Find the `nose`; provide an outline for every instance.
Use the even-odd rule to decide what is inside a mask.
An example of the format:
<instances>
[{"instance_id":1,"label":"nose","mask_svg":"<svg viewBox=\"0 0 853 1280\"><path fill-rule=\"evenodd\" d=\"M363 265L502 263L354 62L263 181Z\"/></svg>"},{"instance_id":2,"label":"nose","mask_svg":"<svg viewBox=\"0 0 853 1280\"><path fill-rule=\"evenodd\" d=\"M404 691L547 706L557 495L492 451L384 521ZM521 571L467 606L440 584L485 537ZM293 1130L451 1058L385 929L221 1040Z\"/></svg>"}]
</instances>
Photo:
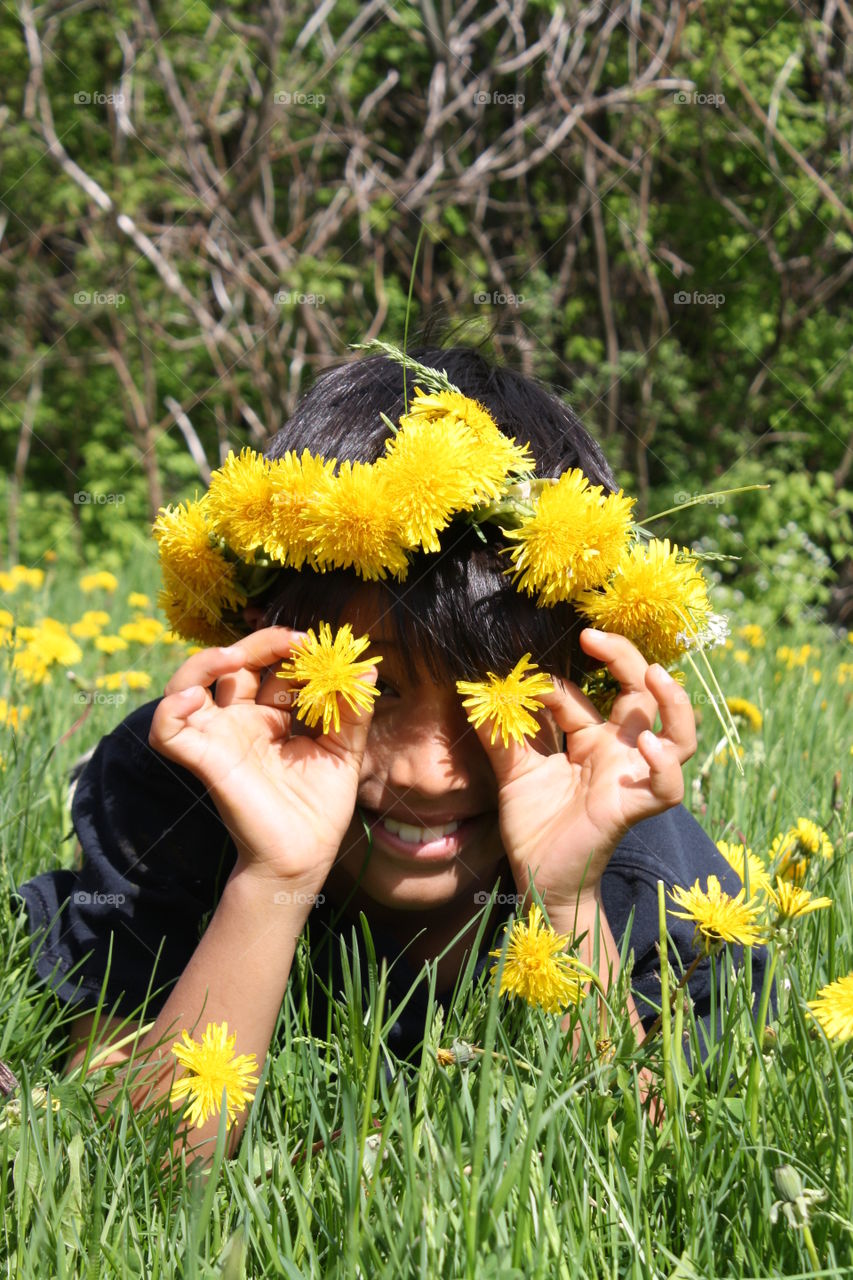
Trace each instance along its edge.
<instances>
[{"instance_id":1,"label":"nose","mask_svg":"<svg viewBox=\"0 0 853 1280\"><path fill-rule=\"evenodd\" d=\"M387 771L387 783L395 793L411 792L427 799L442 797L454 791L481 789L488 772L488 762L475 732L467 719L453 688L446 697L431 697L420 702L406 725L406 733L394 745Z\"/></svg>"}]
</instances>

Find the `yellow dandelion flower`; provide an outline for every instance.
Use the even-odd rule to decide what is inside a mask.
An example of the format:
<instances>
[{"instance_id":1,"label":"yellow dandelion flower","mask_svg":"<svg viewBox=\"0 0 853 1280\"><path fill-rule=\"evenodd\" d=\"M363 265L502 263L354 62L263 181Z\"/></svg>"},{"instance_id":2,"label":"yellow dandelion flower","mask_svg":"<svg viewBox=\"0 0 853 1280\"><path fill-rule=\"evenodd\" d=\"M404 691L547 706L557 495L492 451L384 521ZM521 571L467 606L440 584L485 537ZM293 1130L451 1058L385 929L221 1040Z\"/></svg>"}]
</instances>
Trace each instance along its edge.
<instances>
[{"instance_id":1,"label":"yellow dandelion flower","mask_svg":"<svg viewBox=\"0 0 853 1280\"><path fill-rule=\"evenodd\" d=\"M235 565L225 559L218 547L212 545L212 533L206 517L206 502L204 498L199 501L161 509L153 526L153 534L158 543L161 570L166 591L172 597L176 596L195 614L205 615L210 623L218 625L222 608L237 610L246 603L246 597L235 578ZM170 617L170 625L177 630ZM164 607L158 598L159 607Z\"/></svg>"},{"instance_id":2,"label":"yellow dandelion flower","mask_svg":"<svg viewBox=\"0 0 853 1280\"><path fill-rule=\"evenodd\" d=\"M766 893L771 890L771 881L764 863L752 850L739 843L717 840L715 846L739 877L745 885L747 867L748 867L750 894Z\"/></svg>"},{"instance_id":3,"label":"yellow dandelion flower","mask_svg":"<svg viewBox=\"0 0 853 1280\"><path fill-rule=\"evenodd\" d=\"M751 659L749 651L744 649L735 649L733 656L735 661L742 665L748 665Z\"/></svg>"},{"instance_id":4,"label":"yellow dandelion flower","mask_svg":"<svg viewBox=\"0 0 853 1280\"><path fill-rule=\"evenodd\" d=\"M490 501L497 497L506 485L510 476L532 472L535 462L528 444L521 446L501 431L489 410L477 400L457 392L440 391L432 394L425 394L416 386L414 398L409 402L408 412L400 417L399 424L404 430L411 422L444 420L446 429L452 424L461 425L467 430L471 452L471 474L478 491L478 501Z\"/></svg>"},{"instance_id":5,"label":"yellow dandelion flower","mask_svg":"<svg viewBox=\"0 0 853 1280\"><path fill-rule=\"evenodd\" d=\"M4 609L0 609L0 627L11 628L14 622L14 615L9 611Z\"/></svg>"},{"instance_id":6,"label":"yellow dandelion flower","mask_svg":"<svg viewBox=\"0 0 853 1280\"><path fill-rule=\"evenodd\" d=\"M820 989L814 1000L808 1002L808 1007L822 1028L828 1038L843 1041L853 1038L853 973Z\"/></svg>"},{"instance_id":7,"label":"yellow dandelion flower","mask_svg":"<svg viewBox=\"0 0 853 1280\"><path fill-rule=\"evenodd\" d=\"M668 665L703 634L713 618L704 578L696 560L667 540L652 539L647 545L635 544L625 553L610 582L602 590L582 592L574 602L594 627L623 635L633 642L648 661Z\"/></svg>"},{"instance_id":8,"label":"yellow dandelion flower","mask_svg":"<svg viewBox=\"0 0 853 1280\"><path fill-rule=\"evenodd\" d=\"M773 840L770 850L770 859L776 866L776 874L794 881L802 881L812 860L819 857L826 861L832 860L834 852L833 845L825 831L810 819L800 818L795 825L786 832L778 834Z\"/></svg>"},{"instance_id":9,"label":"yellow dandelion flower","mask_svg":"<svg viewBox=\"0 0 853 1280\"><path fill-rule=\"evenodd\" d=\"M171 575L164 574L165 587L158 594L158 605L166 615L172 633L182 640L197 641L200 648L229 645L242 638L245 633L220 618L211 619L210 611L197 609L183 590L181 583Z\"/></svg>"},{"instance_id":10,"label":"yellow dandelion flower","mask_svg":"<svg viewBox=\"0 0 853 1280\"><path fill-rule=\"evenodd\" d=\"M695 925L693 946L709 955L720 949L724 943L733 943L745 946L754 946L764 942L758 921L759 900L753 897L746 901L743 888L734 898L722 890L718 877L710 874L707 878L707 889L702 891L698 878L689 890L675 885L669 896L683 911L670 910L670 914L678 918L693 921Z\"/></svg>"},{"instance_id":11,"label":"yellow dandelion flower","mask_svg":"<svg viewBox=\"0 0 853 1280\"><path fill-rule=\"evenodd\" d=\"M227 1021L217 1025L209 1021L200 1043L192 1040L186 1030L181 1031L183 1042L175 1041L170 1050L188 1073L173 1083L170 1092L170 1101L178 1102L186 1098L192 1099L188 1117L191 1126L201 1127L210 1115L218 1114L222 1103L222 1091L226 1090L226 1129L236 1122L237 1115L255 1095L255 1091L247 1086L259 1083L258 1064L254 1054L234 1056L236 1033L227 1036Z\"/></svg>"},{"instance_id":12,"label":"yellow dandelion flower","mask_svg":"<svg viewBox=\"0 0 853 1280\"><path fill-rule=\"evenodd\" d=\"M147 594L138 592L130 592L127 598L127 603L131 608L148 609L151 607L151 600Z\"/></svg>"},{"instance_id":13,"label":"yellow dandelion flower","mask_svg":"<svg viewBox=\"0 0 853 1280\"><path fill-rule=\"evenodd\" d=\"M150 687L151 683L151 677L148 673L134 670L130 670L123 673L126 684L129 689L146 689Z\"/></svg>"},{"instance_id":14,"label":"yellow dandelion flower","mask_svg":"<svg viewBox=\"0 0 853 1280\"><path fill-rule=\"evenodd\" d=\"M580 468L574 468L563 473L556 483L544 487L539 495L533 515L519 528L505 531L505 536L518 543L511 552L515 583L529 594L539 593L539 603L545 605L573 598L577 593L604 585L626 552L635 499L625 497L622 492L605 495L601 485L592 486Z\"/></svg>"},{"instance_id":15,"label":"yellow dandelion flower","mask_svg":"<svg viewBox=\"0 0 853 1280\"><path fill-rule=\"evenodd\" d=\"M95 648L101 652L111 654L128 649L128 642L118 635L98 635L95 640Z\"/></svg>"},{"instance_id":16,"label":"yellow dandelion flower","mask_svg":"<svg viewBox=\"0 0 853 1280\"><path fill-rule=\"evenodd\" d=\"M124 624L119 629L119 636L128 641L151 646L160 636L165 628L159 620L152 618L148 618Z\"/></svg>"},{"instance_id":17,"label":"yellow dandelion flower","mask_svg":"<svg viewBox=\"0 0 853 1280\"><path fill-rule=\"evenodd\" d=\"M206 514L216 533L224 538L230 548L246 563L254 563L256 549L262 545L270 530L275 489L267 459L245 445L237 457L231 450L222 466L212 473L206 497L207 503Z\"/></svg>"},{"instance_id":18,"label":"yellow dandelion flower","mask_svg":"<svg viewBox=\"0 0 853 1280\"><path fill-rule=\"evenodd\" d=\"M111 672L96 678L95 683L96 687L114 691L121 689L123 681L123 672Z\"/></svg>"},{"instance_id":19,"label":"yellow dandelion flower","mask_svg":"<svg viewBox=\"0 0 853 1280\"><path fill-rule=\"evenodd\" d=\"M763 718L761 711L751 702L746 699L735 696L731 696L724 699L734 719L748 725L750 729L757 732L762 728Z\"/></svg>"},{"instance_id":20,"label":"yellow dandelion flower","mask_svg":"<svg viewBox=\"0 0 853 1280\"><path fill-rule=\"evenodd\" d=\"M17 636L19 642L25 642L26 651L47 666L56 663L67 665L78 662L82 659L82 651L63 623L50 617L45 617L34 627L18 629ZM15 662L19 669L25 670L27 663L26 659L23 663ZM19 651L15 660L23 655Z\"/></svg>"},{"instance_id":21,"label":"yellow dandelion flower","mask_svg":"<svg viewBox=\"0 0 853 1280\"><path fill-rule=\"evenodd\" d=\"M768 893L776 909L778 922L794 919L809 913L833 906L832 900L826 896L814 898L810 891L792 884L777 876L776 888L770 887Z\"/></svg>"},{"instance_id":22,"label":"yellow dandelion flower","mask_svg":"<svg viewBox=\"0 0 853 1280\"><path fill-rule=\"evenodd\" d=\"M10 725L13 729L17 730L22 722L30 716L31 712L31 708L24 706L19 707L15 706L10 706L5 698L0 698L0 723L6 724Z\"/></svg>"},{"instance_id":23,"label":"yellow dandelion flower","mask_svg":"<svg viewBox=\"0 0 853 1280\"><path fill-rule=\"evenodd\" d=\"M435 420L426 416L411 421L386 443L386 453L375 466L385 475L388 494L400 521L403 541L407 547L421 547L428 552L440 551L438 532L447 526L456 511L469 510L475 505L482 490L474 471L473 449L470 434L463 425L450 416Z\"/></svg>"},{"instance_id":24,"label":"yellow dandelion flower","mask_svg":"<svg viewBox=\"0 0 853 1280\"><path fill-rule=\"evenodd\" d=\"M354 568L361 577L370 580L384 579L388 570L402 580L407 573L408 563L403 547L402 529L390 496L383 470L371 464L344 462L336 476L325 480L306 509L305 518L306 535L320 567Z\"/></svg>"},{"instance_id":25,"label":"yellow dandelion flower","mask_svg":"<svg viewBox=\"0 0 853 1280\"><path fill-rule=\"evenodd\" d=\"M583 987L577 960L564 950L570 939L569 935L558 934L550 925L545 924L541 909L536 903L530 909L528 921L516 920L512 926L498 995L508 994L512 998L520 997L532 1005L539 1005L548 1012L559 1013L570 1003L578 1003L583 995ZM489 971L494 982L499 968L497 964ZM490 951L491 956L501 957L501 949Z\"/></svg>"},{"instance_id":26,"label":"yellow dandelion flower","mask_svg":"<svg viewBox=\"0 0 853 1280\"><path fill-rule=\"evenodd\" d=\"M302 567L305 562L313 563L314 557L307 535L305 517L316 493L332 480L335 464L335 459L328 461L305 448L300 456L294 451L288 451L283 457L270 462L270 476L273 492L272 505L262 547L270 558L297 569Z\"/></svg>"},{"instance_id":27,"label":"yellow dandelion flower","mask_svg":"<svg viewBox=\"0 0 853 1280\"><path fill-rule=\"evenodd\" d=\"M361 680L359 676L380 661L380 657L357 660L370 643L368 635L354 639L350 624L345 624L336 631L333 641L329 623L320 622L319 637L309 628L306 639L292 647L291 656L276 674L281 678L306 683L296 692L295 705L297 717L304 720L308 727L314 727L322 717L322 733L328 733L332 722L337 733L340 729L340 713L338 694L354 710L368 709L377 695L376 687Z\"/></svg>"},{"instance_id":28,"label":"yellow dandelion flower","mask_svg":"<svg viewBox=\"0 0 853 1280\"><path fill-rule=\"evenodd\" d=\"M79 580L80 589L87 593L100 589L112 592L118 587L118 579L110 571L100 571L82 576Z\"/></svg>"},{"instance_id":29,"label":"yellow dandelion flower","mask_svg":"<svg viewBox=\"0 0 853 1280\"><path fill-rule=\"evenodd\" d=\"M82 618L72 623L69 629L72 635L79 639L87 639L96 637L100 635L102 627L91 619Z\"/></svg>"},{"instance_id":30,"label":"yellow dandelion flower","mask_svg":"<svg viewBox=\"0 0 853 1280\"><path fill-rule=\"evenodd\" d=\"M13 669L21 675L27 682L37 684L50 683L50 664L34 650L27 648L15 653L13 660Z\"/></svg>"},{"instance_id":31,"label":"yellow dandelion flower","mask_svg":"<svg viewBox=\"0 0 853 1280\"><path fill-rule=\"evenodd\" d=\"M853 663L841 662L837 669L836 677L838 685L845 685L849 682L853 683Z\"/></svg>"},{"instance_id":32,"label":"yellow dandelion flower","mask_svg":"<svg viewBox=\"0 0 853 1280\"><path fill-rule=\"evenodd\" d=\"M746 624L738 628L737 634L748 642L754 648L763 648L766 644L763 628L760 624Z\"/></svg>"},{"instance_id":33,"label":"yellow dandelion flower","mask_svg":"<svg viewBox=\"0 0 853 1280\"><path fill-rule=\"evenodd\" d=\"M491 743L495 743L499 731L505 748L510 738L520 743L528 736L536 736L540 727L530 712L541 709L540 695L553 692L553 683L547 675L536 670L536 664L530 661L531 653L526 653L505 678L488 671L486 681L456 681L456 688L460 695L467 694L462 703L470 723L477 729L487 721L492 720ZM534 675L527 675L527 671L537 671Z\"/></svg>"},{"instance_id":34,"label":"yellow dandelion flower","mask_svg":"<svg viewBox=\"0 0 853 1280\"><path fill-rule=\"evenodd\" d=\"M43 584L45 575L43 570L38 568L31 568L21 565L16 565L7 573L0 573L0 588L9 593L14 593L20 585L24 585L39 589Z\"/></svg>"}]
</instances>

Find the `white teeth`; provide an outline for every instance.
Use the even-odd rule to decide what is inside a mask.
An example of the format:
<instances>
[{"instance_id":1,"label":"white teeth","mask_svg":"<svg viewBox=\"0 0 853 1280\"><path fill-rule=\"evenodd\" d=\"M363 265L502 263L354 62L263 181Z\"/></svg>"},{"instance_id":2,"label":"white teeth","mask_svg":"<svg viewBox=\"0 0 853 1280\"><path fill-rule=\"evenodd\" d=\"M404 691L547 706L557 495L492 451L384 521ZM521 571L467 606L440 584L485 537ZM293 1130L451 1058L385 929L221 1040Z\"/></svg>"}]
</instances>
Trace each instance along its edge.
<instances>
[{"instance_id":1,"label":"white teeth","mask_svg":"<svg viewBox=\"0 0 853 1280\"><path fill-rule=\"evenodd\" d=\"M421 827L399 822L385 818L383 824L388 831L396 835L404 842L413 844L424 843L439 839L456 831L461 824L457 822L451 822L439 827Z\"/></svg>"}]
</instances>

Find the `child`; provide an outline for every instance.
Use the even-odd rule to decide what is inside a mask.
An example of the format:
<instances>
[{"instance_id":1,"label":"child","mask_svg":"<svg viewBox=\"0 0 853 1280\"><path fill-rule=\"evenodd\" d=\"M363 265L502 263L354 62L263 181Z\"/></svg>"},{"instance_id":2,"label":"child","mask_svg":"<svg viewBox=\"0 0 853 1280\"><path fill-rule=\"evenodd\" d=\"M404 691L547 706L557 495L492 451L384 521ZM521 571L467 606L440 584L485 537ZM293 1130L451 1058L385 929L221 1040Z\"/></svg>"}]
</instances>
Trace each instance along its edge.
<instances>
[{"instance_id":1,"label":"child","mask_svg":"<svg viewBox=\"0 0 853 1280\"><path fill-rule=\"evenodd\" d=\"M137 709L100 742L78 780L71 814L83 853L81 869L47 871L19 887L29 912L38 972L77 1013L72 1030L72 1066L82 1061L105 973L107 1009L131 1018L150 991L146 1015L157 1020L135 1049L160 1069L155 1092L167 1091L174 1062L168 1049L180 1029L227 1021L238 1051L266 1058L300 935L308 922L316 982L311 993L312 1029L328 1034L324 988L341 994L340 937L360 947L359 911L369 920L377 955L389 958L391 1008L405 995L424 961L438 956L437 991L446 1002L470 950L481 905L497 884L499 896L477 958L476 975L489 963L508 901L529 901L530 874L556 931L580 937L579 958L591 965L597 929L602 980L619 970L619 948L632 911L632 1017L639 1029L653 1022L659 994L657 879L687 887L713 873L732 895L741 883L683 804L682 765L696 750L690 698L659 664L650 665L626 637L592 630L565 600L543 608L513 584L495 526L451 526L442 533L440 553L416 552L404 580L367 581L349 569L282 568L265 597L242 609L249 635L229 647L208 646L188 658L168 681L164 696ZM608 493L617 489L605 458L570 408L533 381L462 347L412 352L489 410L505 436L530 444L538 476L557 476L575 466ZM305 449L340 460L373 462L384 453L389 427L404 412L403 369L385 356L368 356L322 374L268 448L268 459ZM382 657L362 678L379 690L373 706L357 714L341 701L341 728L321 734L294 715L290 687L275 675L300 633L324 621L370 637L369 654ZM555 678L553 694L543 694L537 738L507 742L468 722L455 681L510 671L525 653ZM424 1035L425 986L422 982L388 1037L399 1056L411 1054ZM572 682L604 664L623 690L606 720ZM710 1016L710 964L704 961L689 981L698 1016ZM668 926L685 968L693 957L693 926L669 915ZM193 1134L202 1143L216 1133L216 1115ZM229 1136L233 1152L242 1132L245 1110ZM756 952L752 979L760 990L763 960ZM120 1064L131 1047L111 1055Z\"/></svg>"}]
</instances>

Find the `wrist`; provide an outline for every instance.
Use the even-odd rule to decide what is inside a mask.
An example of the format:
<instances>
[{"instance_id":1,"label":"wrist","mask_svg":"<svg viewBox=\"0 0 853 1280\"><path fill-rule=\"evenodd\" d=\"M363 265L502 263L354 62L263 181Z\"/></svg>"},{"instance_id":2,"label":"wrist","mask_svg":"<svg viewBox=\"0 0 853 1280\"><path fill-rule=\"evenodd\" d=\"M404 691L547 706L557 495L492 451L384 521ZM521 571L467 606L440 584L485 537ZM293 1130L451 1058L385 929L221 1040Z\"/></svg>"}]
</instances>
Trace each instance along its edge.
<instances>
[{"instance_id":1,"label":"wrist","mask_svg":"<svg viewBox=\"0 0 853 1280\"><path fill-rule=\"evenodd\" d=\"M314 887L314 881L278 877L263 873L251 867L243 866L238 862L226 882L222 897L250 908L257 918L266 919L294 931L296 935L300 934L312 910L323 897Z\"/></svg>"}]
</instances>

